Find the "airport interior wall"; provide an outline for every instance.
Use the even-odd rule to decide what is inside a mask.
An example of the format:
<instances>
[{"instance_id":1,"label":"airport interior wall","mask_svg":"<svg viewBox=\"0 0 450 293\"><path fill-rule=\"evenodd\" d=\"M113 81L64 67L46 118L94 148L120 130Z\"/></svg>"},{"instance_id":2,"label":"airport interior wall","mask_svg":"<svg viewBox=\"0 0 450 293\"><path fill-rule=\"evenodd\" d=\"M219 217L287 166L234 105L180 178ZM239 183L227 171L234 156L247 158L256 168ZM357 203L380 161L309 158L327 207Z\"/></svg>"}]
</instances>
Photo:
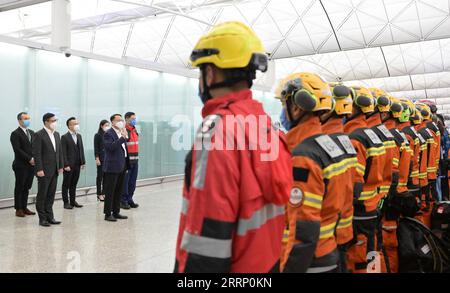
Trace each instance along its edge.
<instances>
[{"instance_id":1,"label":"airport interior wall","mask_svg":"<svg viewBox=\"0 0 450 293\"><path fill-rule=\"evenodd\" d=\"M3 140L0 144L0 199L13 197L14 179L12 168L13 152L9 141L10 133L18 127L16 117L17 113L25 111L31 114L31 129L38 130L42 128L42 115L47 112L54 112L58 118L58 131L62 134L67 131L65 123L68 117L75 116L79 119L87 162L86 169L81 173L78 187L94 186L96 174L93 146L93 138L102 119L109 119L110 115L116 113L124 114L127 110L136 112L139 123L137 127L140 137L140 154L139 179L179 174L184 173L184 158L189 149L185 147L192 141L196 128L201 122L201 102L198 96L198 79L180 76L74 56L67 58L62 54L20 46L0 43L0 115L1 119L0 136ZM274 99L270 92L254 91L254 97L262 102L266 111L277 121L281 108L280 102ZM174 139L183 144L173 147ZM37 183L35 179L32 192L36 192ZM58 191L63 182L60 177Z\"/></svg>"}]
</instances>

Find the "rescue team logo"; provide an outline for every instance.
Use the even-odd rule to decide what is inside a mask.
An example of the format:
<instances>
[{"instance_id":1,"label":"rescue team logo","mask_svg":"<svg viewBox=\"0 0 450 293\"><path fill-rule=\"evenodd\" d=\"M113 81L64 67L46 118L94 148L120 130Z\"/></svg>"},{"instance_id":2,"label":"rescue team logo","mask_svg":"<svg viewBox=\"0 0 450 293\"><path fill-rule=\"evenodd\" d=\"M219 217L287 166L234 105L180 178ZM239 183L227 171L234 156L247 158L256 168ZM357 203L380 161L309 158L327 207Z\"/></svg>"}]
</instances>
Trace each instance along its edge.
<instances>
[{"instance_id":1,"label":"rescue team logo","mask_svg":"<svg viewBox=\"0 0 450 293\"><path fill-rule=\"evenodd\" d=\"M205 117L199 126L194 138L193 150L204 150L208 151L215 150L243 150L256 151L257 155L260 155L262 161L274 161L278 159L280 145L287 148L283 140L281 131L278 124L272 122L269 116L265 115L218 115L216 114ZM181 128L172 135L171 142L172 147L175 151L192 149L192 134L189 120L184 120L180 118L171 124L181 124Z\"/></svg>"},{"instance_id":2,"label":"rescue team logo","mask_svg":"<svg viewBox=\"0 0 450 293\"><path fill-rule=\"evenodd\" d=\"M293 188L292 188L290 197L289 201L291 205L295 207L300 206L303 200L303 193L301 189L295 187Z\"/></svg>"}]
</instances>

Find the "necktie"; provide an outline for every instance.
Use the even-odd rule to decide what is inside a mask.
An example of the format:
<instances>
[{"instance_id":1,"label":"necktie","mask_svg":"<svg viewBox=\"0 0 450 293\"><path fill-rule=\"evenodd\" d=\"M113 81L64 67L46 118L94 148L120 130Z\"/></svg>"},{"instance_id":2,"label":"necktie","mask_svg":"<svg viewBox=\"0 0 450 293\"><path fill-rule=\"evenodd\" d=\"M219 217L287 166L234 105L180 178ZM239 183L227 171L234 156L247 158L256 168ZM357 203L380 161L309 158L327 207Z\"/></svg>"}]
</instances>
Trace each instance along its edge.
<instances>
[{"instance_id":1,"label":"necktie","mask_svg":"<svg viewBox=\"0 0 450 293\"><path fill-rule=\"evenodd\" d=\"M27 128L26 132L28 140L31 142L31 136L29 131Z\"/></svg>"}]
</instances>

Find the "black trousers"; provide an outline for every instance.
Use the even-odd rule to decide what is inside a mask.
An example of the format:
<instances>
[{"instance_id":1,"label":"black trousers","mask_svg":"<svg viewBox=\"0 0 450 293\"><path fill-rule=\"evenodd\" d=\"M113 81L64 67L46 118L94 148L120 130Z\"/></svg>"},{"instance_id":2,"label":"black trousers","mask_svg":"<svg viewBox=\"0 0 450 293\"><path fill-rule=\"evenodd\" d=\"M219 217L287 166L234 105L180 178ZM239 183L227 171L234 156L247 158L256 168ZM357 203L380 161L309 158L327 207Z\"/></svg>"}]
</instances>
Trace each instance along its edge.
<instances>
[{"instance_id":1,"label":"black trousers","mask_svg":"<svg viewBox=\"0 0 450 293\"><path fill-rule=\"evenodd\" d=\"M110 173L104 172L104 190L105 194L104 209L104 214L109 216L111 214L115 215L120 213L120 207L121 197L123 193L124 187L124 181L126 173L126 169L120 173Z\"/></svg>"},{"instance_id":2,"label":"black trousers","mask_svg":"<svg viewBox=\"0 0 450 293\"><path fill-rule=\"evenodd\" d=\"M56 187L57 189L58 172L50 176L38 177L38 192L36 198L36 209L40 220L50 220L54 219L53 209L53 205L55 197Z\"/></svg>"},{"instance_id":3,"label":"black trousers","mask_svg":"<svg viewBox=\"0 0 450 293\"><path fill-rule=\"evenodd\" d=\"M63 175L62 192L62 197L65 204L69 203L72 207L75 203L76 193L77 184L79 180L80 172L80 166L75 166L69 171L64 171ZM69 197L70 195L70 199L69 201Z\"/></svg>"},{"instance_id":4,"label":"black trousers","mask_svg":"<svg viewBox=\"0 0 450 293\"><path fill-rule=\"evenodd\" d=\"M96 179L97 195L104 195L104 179L103 166L101 165L99 166L97 166L97 175ZM101 162L102 164L104 163L102 162Z\"/></svg>"},{"instance_id":5,"label":"black trousers","mask_svg":"<svg viewBox=\"0 0 450 293\"><path fill-rule=\"evenodd\" d=\"M16 210L23 210L27 208L28 198L29 194L29 190L31 189L33 183L34 173L34 167L24 168L14 168L15 178L14 201L14 205Z\"/></svg>"}]
</instances>

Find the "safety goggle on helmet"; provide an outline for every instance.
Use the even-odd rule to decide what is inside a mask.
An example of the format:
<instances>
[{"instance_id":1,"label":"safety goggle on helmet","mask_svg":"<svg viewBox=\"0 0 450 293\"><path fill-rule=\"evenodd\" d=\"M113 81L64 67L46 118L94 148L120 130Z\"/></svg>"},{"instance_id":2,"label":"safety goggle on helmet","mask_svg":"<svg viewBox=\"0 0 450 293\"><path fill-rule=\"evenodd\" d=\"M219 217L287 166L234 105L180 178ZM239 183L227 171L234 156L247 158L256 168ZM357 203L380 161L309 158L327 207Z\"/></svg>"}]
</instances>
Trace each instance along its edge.
<instances>
[{"instance_id":1,"label":"safety goggle on helmet","mask_svg":"<svg viewBox=\"0 0 450 293\"><path fill-rule=\"evenodd\" d=\"M303 73L294 73L282 80L283 85L279 94L275 93L276 97L278 94L284 106L289 102L294 104L305 111L310 111L315 112L324 110L329 112L332 108L332 98L330 89L327 83L317 75L313 73L301 72Z\"/></svg>"},{"instance_id":2,"label":"safety goggle on helmet","mask_svg":"<svg viewBox=\"0 0 450 293\"><path fill-rule=\"evenodd\" d=\"M371 113L374 111L375 107L374 100L372 95L368 89L364 87L352 86L351 89L351 93L354 105L360 108L361 111L365 114Z\"/></svg>"},{"instance_id":3,"label":"safety goggle on helmet","mask_svg":"<svg viewBox=\"0 0 450 293\"><path fill-rule=\"evenodd\" d=\"M333 96L333 100L335 104L335 106L334 110L336 114L341 115L348 115L352 114L353 106L353 101L351 95L350 89L346 86L342 84L330 83L329 84Z\"/></svg>"},{"instance_id":4,"label":"safety goggle on helmet","mask_svg":"<svg viewBox=\"0 0 450 293\"><path fill-rule=\"evenodd\" d=\"M369 88L375 100L375 105L379 111L380 112L389 112L390 110L391 105L391 101L387 94L384 90L377 88Z\"/></svg>"}]
</instances>

